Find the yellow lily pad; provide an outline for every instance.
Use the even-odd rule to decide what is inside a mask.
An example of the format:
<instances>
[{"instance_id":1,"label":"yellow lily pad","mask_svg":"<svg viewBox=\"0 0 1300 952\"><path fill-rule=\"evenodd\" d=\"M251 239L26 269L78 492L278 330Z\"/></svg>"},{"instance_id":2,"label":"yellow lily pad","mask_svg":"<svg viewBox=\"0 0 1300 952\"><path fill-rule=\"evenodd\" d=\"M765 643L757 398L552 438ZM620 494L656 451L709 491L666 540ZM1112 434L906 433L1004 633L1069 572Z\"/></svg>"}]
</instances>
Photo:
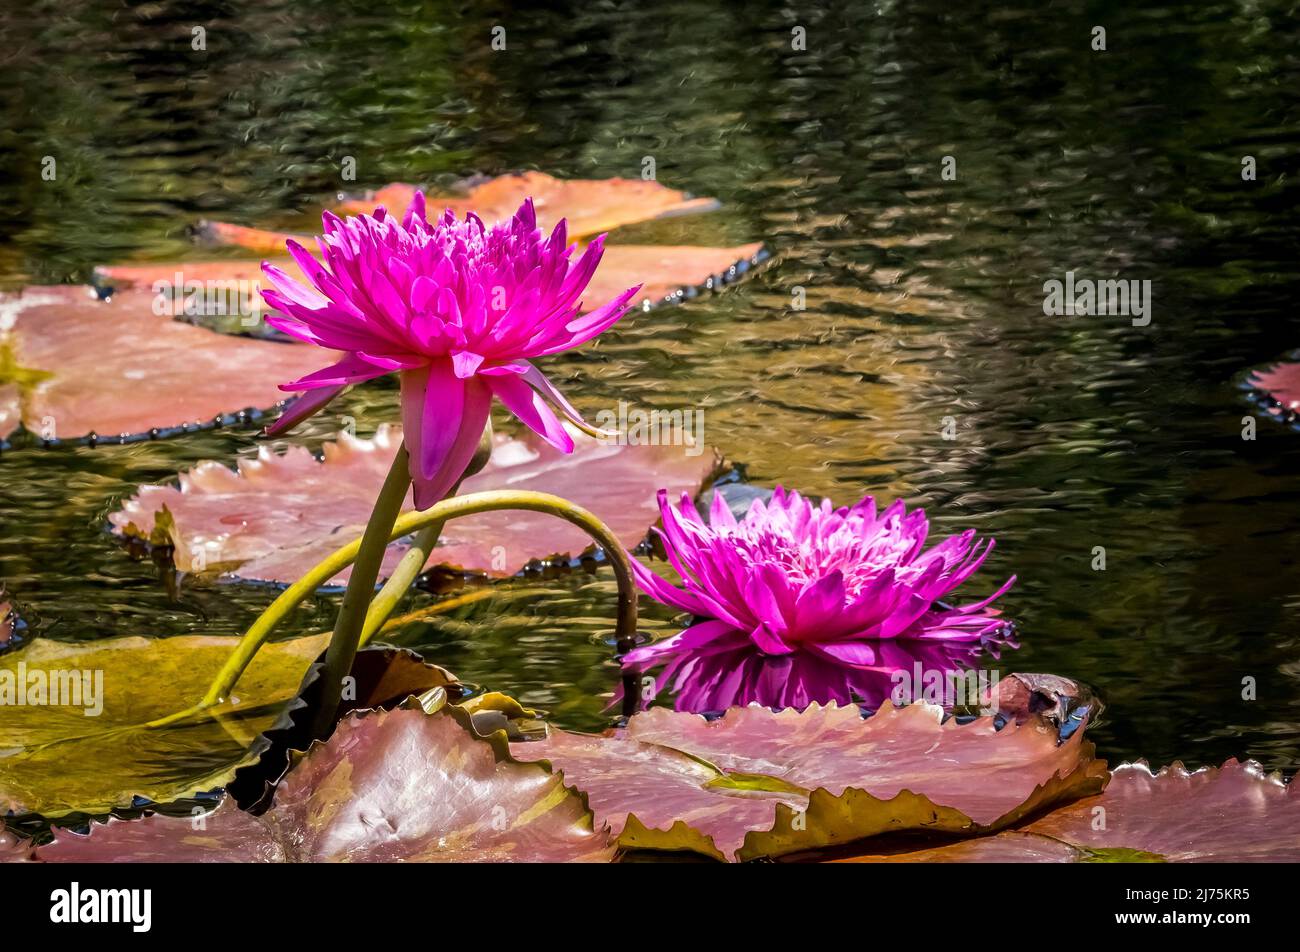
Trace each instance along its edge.
<instances>
[{"instance_id":1,"label":"yellow lily pad","mask_svg":"<svg viewBox=\"0 0 1300 952\"><path fill-rule=\"evenodd\" d=\"M211 712L212 716L150 731L141 725L195 704L239 640L233 637L189 636L160 639L127 637L71 643L38 639L0 659L0 807L52 817L74 812L103 813L141 797L166 802L222 786L240 765L255 759L254 742L289 707L304 673L325 644L328 636L316 635L264 646L241 679L230 701Z\"/></svg>"}]
</instances>

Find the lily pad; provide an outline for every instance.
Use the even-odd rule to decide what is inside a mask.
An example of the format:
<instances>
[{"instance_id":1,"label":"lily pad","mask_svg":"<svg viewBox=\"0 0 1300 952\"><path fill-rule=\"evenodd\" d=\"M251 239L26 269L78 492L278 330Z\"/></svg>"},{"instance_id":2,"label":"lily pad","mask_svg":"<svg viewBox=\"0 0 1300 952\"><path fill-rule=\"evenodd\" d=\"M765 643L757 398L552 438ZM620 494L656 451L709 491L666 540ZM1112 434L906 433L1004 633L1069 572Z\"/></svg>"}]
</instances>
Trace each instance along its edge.
<instances>
[{"instance_id":1,"label":"lily pad","mask_svg":"<svg viewBox=\"0 0 1300 952\"><path fill-rule=\"evenodd\" d=\"M47 444L67 441L128 442L247 420L283 403L284 396L277 385L319 366L320 357L309 349L219 334L155 313L153 293L144 289L101 300L87 287L60 286L27 289L20 294L0 296L0 442L10 437L20 424Z\"/></svg>"},{"instance_id":2,"label":"lily pad","mask_svg":"<svg viewBox=\"0 0 1300 952\"><path fill-rule=\"evenodd\" d=\"M1105 785L1105 768L1079 730L1062 743L1054 723L1030 716L1019 723L989 716L960 724L934 705L916 704L900 708L888 706L865 720L857 707L813 706L804 711L733 708L718 720L657 708L633 716L625 729L599 736L554 731L543 741L515 743L511 750L519 760L545 760L587 795L599 821L608 823L624 847L696 851L719 858L753 859L842 844L884 833L919 831L970 834L1004 827L1049 804L1097 792Z\"/></svg>"},{"instance_id":3,"label":"lily pad","mask_svg":"<svg viewBox=\"0 0 1300 952\"><path fill-rule=\"evenodd\" d=\"M1176 763L1153 774L1145 763L1124 764L1115 769L1104 794L1080 800L1018 829L989 837L885 856L868 854L848 860L854 862L1295 862L1300 861L1300 799L1295 786L1265 773L1258 763L1229 760L1222 768L1191 771Z\"/></svg>"},{"instance_id":4,"label":"lily pad","mask_svg":"<svg viewBox=\"0 0 1300 952\"><path fill-rule=\"evenodd\" d=\"M584 303L595 308L633 286L643 285L633 304L644 310L662 304L680 303L704 290L717 290L738 279L767 257L761 242L728 247L609 245L584 295ZM254 311L265 307L258 294L250 293L264 282L260 260L219 260L207 261L113 265L96 267L96 281L111 288L150 288L162 283L179 290L174 306L184 312L187 297L198 289L230 287L238 291ZM271 263L293 274L298 265L290 258L275 258ZM235 329L242 333L251 329L241 311ZM283 242L269 251L276 255L284 253Z\"/></svg>"},{"instance_id":5,"label":"lily pad","mask_svg":"<svg viewBox=\"0 0 1300 952\"><path fill-rule=\"evenodd\" d=\"M1300 362L1291 361L1278 364L1268 369L1257 371L1249 377L1248 384L1257 394L1267 413L1286 423L1296 423L1300 418Z\"/></svg>"},{"instance_id":6,"label":"lily pad","mask_svg":"<svg viewBox=\"0 0 1300 952\"><path fill-rule=\"evenodd\" d=\"M540 227L548 231L565 218L570 236L577 238L592 236L628 225L656 219L716 210L720 204L715 198L695 197L653 181L619 178L592 180L562 180L537 170L504 175L468 185L463 194L427 198L431 212L451 208L460 217L472 211L489 224L510 218L527 198L533 198ZM369 213L378 205L383 205L399 218L415 194L416 186L395 182L361 199L342 202L337 211L347 214Z\"/></svg>"},{"instance_id":7,"label":"lily pad","mask_svg":"<svg viewBox=\"0 0 1300 952\"><path fill-rule=\"evenodd\" d=\"M623 226L665 217L715 210L720 204L712 198L693 198L655 182L617 178L598 180L564 180L536 171L502 176L469 186L459 195L427 197L431 216L450 207L459 218L472 211L489 225L513 216L525 199L533 197L539 226L548 231L565 218L569 237L576 239L595 235ZM283 253L285 240L300 235L217 222L202 222L199 233L215 243L235 245L260 253ZM364 199L347 200L335 208L341 214L370 214L380 204L399 220L415 194L416 186L394 182Z\"/></svg>"},{"instance_id":8,"label":"lily pad","mask_svg":"<svg viewBox=\"0 0 1300 952\"><path fill-rule=\"evenodd\" d=\"M32 861L33 857L33 848L30 840L16 835L6 830L3 823L0 823L0 863L6 863Z\"/></svg>"},{"instance_id":9,"label":"lily pad","mask_svg":"<svg viewBox=\"0 0 1300 952\"><path fill-rule=\"evenodd\" d=\"M586 291L587 300L597 302L606 300L628 286L643 285L633 304L644 310L663 304L681 303L703 291L716 291L742 277L767 258L762 243L751 243L732 247L607 245L600 265Z\"/></svg>"},{"instance_id":10,"label":"lily pad","mask_svg":"<svg viewBox=\"0 0 1300 952\"><path fill-rule=\"evenodd\" d=\"M353 714L341 722L328 742L314 746L289 772L277 789L271 809L259 817L240 811L227 799L216 811L198 820L155 815L139 821L112 820L85 836L59 831L53 843L36 849L36 858L46 862L475 862L607 862L616 852L605 831L594 828L592 815L581 796L566 788L560 777L537 765L515 763L501 734L485 739L472 732L467 714L448 707L431 715L413 705L396 710Z\"/></svg>"},{"instance_id":11,"label":"lily pad","mask_svg":"<svg viewBox=\"0 0 1300 952\"><path fill-rule=\"evenodd\" d=\"M382 427L371 440L346 435L324 446L323 462L301 447L290 446L281 454L264 447L255 459L241 461L235 471L217 462L204 463L181 475L179 485L146 486L108 518L117 534L174 547L173 560L182 571L220 571L240 579L287 583L296 579L327 554L361 533L401 439L399 429ZM577 435L575 452L566 456L531 434L521 440L500 438L486 469L465 481L462 493L505 488L552 492L599 513L629 548L640 543L657 517L655 490L694 491L718 466L711 451L688 455L682 446L620 446ZM533 559L561 553L582 553L591 543L582 531L552 516L500 511L449 522L430 562L497 576L512 575ZM383 565L386 576L408 547L400 541L390 546ZM348 577L346 570L332 581L339 585Z\"/></svg>"},{"instance_id":12,"label":"lily pad","mask_svg":"<svg viewBox=\"0 0 1300 952\"><path fill-rule=\"evenodd\" d=\"M3 586L0 586L0 654L16 646L22 623L17 614L16 608L6 595Z\"/></svg>"},{"instance_id":13,"label":"lily pad","mask_svg":"<svg viewBox=\"0 0 1300 952\"><path fill-rule=\"evenodd\" d=\"M74 812L103 813L141 798L163 803L223 786L241 766L253 763L261 752L260 735L295 707L298 685L330 636L321 634L265 645L240 679L231 698L207 716L160 729L143 728L144 723L185 709L199 700L239 639L231 637L185 636L158 639L128 637L70 643L39 639L0 658L0 694L5 705L0 724L0 808L55 817ZM389 698L374 696L374 686L359 683L356 703L367 706ZM421 689L453 682L449 673L428 665L429 677Z\"/></svg>"},{"instance_id":14,"label":"lily pad","mask_svg":"<svg viewBox=\"0 0 1300 952\"><path fill-rule=\"evenodd\" d=\"M1067 863L1079 861L1080 851L1071 845L1045 837L1013 830L991 836L970 838L935 846L887 853L869 853L832 859L833 863L997 863L1006 862Z\"/></svg>"},{"instance_id":15,"label":"lily pad","mask_svg":"<svg viewBox=\"0 0 1300 952\"><path fill-rule=\"evenodd\" d=\"M1138 851L1159 856L1171 862L1300 862L1300 799L1294 784L1285 784L1278 775L1267 776L1258 763L1230 760L1218 769L1187 770L1179 763L1153 774L1145 763L1121 765L1103 795L1083 800L1025 827L1025 832L1056 838L1087 851Z\"/></svg>"}]
</instances>

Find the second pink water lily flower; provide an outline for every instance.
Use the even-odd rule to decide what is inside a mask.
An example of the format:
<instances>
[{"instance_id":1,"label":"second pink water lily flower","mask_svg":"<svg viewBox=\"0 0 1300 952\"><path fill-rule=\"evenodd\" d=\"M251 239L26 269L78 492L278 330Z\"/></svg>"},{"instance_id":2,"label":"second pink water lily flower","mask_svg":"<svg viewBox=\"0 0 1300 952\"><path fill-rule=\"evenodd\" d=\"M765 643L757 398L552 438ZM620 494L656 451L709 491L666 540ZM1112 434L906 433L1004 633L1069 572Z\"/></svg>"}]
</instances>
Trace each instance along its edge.
<instances>
[{"instance_id":1,"label":"second pink water lily flower","mask_svg":"<svg viewBox=\"0 0 1300 952\"><path fill-rule=\"evenodd\" d=\"M1009 628L989 605L1014 583L1014 577L985 599L956 608L939 602L976 572L994 546L991 539L981 546L971 530L924 549L929 525L923 509L907 513L901 501L879 514L870 495L851 507L834 508L828 499L817 505L778 486L769 502L755 501L743 519L736 519L719 492L705 524L687 495L676 506L660 491L661 536L668 559L683 581L679 589L634 560L632 566L641 587L655 600L696 616L696 623L669 639L633 650L623 658L628 667L663 664L657 688L674 687L677 709L704 712L753 703L775 708L803 708L813 703L862 701L874 707L891 695L893 673L920 664L927 670L962 669L984 649L994 654L1010 638Z\"/></svg>"},{"instance_id":2,"label":"second pink water lily flower","mask_svg":"<svg viewBox=\"0 0 1300 952\"><path fill-rule=\"evenodd\" d=\"M345 353L338 363L281 386L287 392L306 391L267 432L280 434L322 408L348 386L397 371L401 378L403 428L417 508L430 508L456 484L478 447L494 396L525 424L563 452L571 452L574 444L555 411L583 430L591 427L531 361L581 345L618 321L639 286L580 316L581 298L603 255L604 235L593 240L579 256L567 242L564 220L547 237L538 229L532 200L527 200L511 220L488 227L474 213L459 221L450 210L432 224L426 218L424 194L418 192L400 223L379 207L374 214L342 219L326 211L319 260L291 239L286 246L310 283L305 285L265 261L261 267L275 288L262 291L267 304L280 311L266 322L294 338Z\"/></svg>"}]
</instances>

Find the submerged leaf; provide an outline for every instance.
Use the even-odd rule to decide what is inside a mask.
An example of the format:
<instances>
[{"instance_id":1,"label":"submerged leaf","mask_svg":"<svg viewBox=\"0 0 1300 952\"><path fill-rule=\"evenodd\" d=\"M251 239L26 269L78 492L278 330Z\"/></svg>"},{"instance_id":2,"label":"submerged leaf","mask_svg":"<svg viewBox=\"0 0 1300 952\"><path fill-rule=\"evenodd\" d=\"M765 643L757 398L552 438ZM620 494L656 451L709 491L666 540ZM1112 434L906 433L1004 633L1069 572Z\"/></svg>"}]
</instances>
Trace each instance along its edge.
<instances>
[{"instance_id":1,"label":"submerged leaf","mask_svg":"<svg viewBox=\"0 0 1300 952\"><path fill-rule=\"evenodd\" d=\"M0 295L0 440L9 437L19 424L46 442L93 438L101 442L122 442L230 423L279 405L285 399L277 384L317 368L320 358L305 348L218 334L154 313L154 295L143 289L100 301L88 287L27 288L21 295Z\"/></svg>"},{"instance_id":2,"label":"submerged leaf","mask_svg":"<svg viewBox=\"0 0 1300 952\"><path fill-rule=\"evenodd\" d=\"M888 855L862 855L847 861L859 862L1300 862L1300 799L1294 784L1285 784L1278 776L1267 776L1257 763L1230 760L1221 768L1187 772L1179 763L1153 774L1143 762L1116 767L1105 793L1065 806L1015 831L931 848Z\"/></svg>"},{"instance_id":3,"label":"submerged leaf","mask_svg":"<svg viewBox=\"0 0 1300 952\"><path fill-rule=\"evenodd\" d=\"M39 639L0 658L0 697L5 715L0 720L0 808L55 817L74 812L102 813L140 797L162 803L223 786L239 768L256 760L264 747L259 737L296 706L296 691L309 667L328 641L328 633L264 645L238 682L232 697L207 715L159 729L144 728L147 722L181 711L198 701L239 640L233 637L189 636L156 639L128 637L70 643ZM380 677L358 681L356 703L370 706L391 698L382 693L392 687L405 698L413 682L409 674L391 683ZM453 683L453 677L441 669L422 665L428 672L420 688Z\"/></svg>"},{"instance_id":4,"label":"submerged leaf","mask_svg":"<svg viewBox=\"0 0 1300 952\"><path fill-rule=\"evenodd\" d=\"M719 202L709 198L689 198L686 193L665 187L657 182L617 178L598 180L562 180L538 171L502 176L469 187L463 195L427 196L429 220L449 208L460 218L472 212L489 225L512 217L526 198L533 198L539 227L548 232L562 219L566 220L569 239L584 238L627 225L670 216L715 210ZM217 222L202 222L199 232L216 243L235 245L260 253L283 253L285 240L299 235ZM392 216L400 219L414 196L417 187L395 182L363 199L342 202L336 209L340 214L356 215L369 214L382 204Z\"/></svg>"},{"instance_id":5,"label":"submerged leaf","mask_svg":"<svg viewBox=\"0 0 1300 952\"><path fill-rule=\"evenodd\" d=\"M597 831L582 797L565 787L560 777L537 765L514 762L501 736L484 739L471 731L468 714L449 707L430 715L414 705L395 710L352 714L340 723L328 743L314 745L278 786L271 809L257 818L236 808L230 799L200 821L157 815L138 821L111 820L84 836L59 831L54 842L35 851L44 862L368 862L419 861L601 862L611 860L615 850L604 831Z\"/></svg>"},{"instance_id":6,"label":"submerged leaf","mask_svg":"<svg viewBox=\"0 0 1300 952\"><path fill-rule=\"evenodd\" d=\"M555 731L544 741L513 744L512 751L519 760L546 760L586 795L599 819L609 824L625 847L692 850L721 858L751 859L840 844L883 833L921 830L971 834L1008 825L1049 803L1097 792L1104 783L1105 769L1079 731L1061 743L1054 725L1038 717L998 729L992 716L961 725L933 705L916 704L901 708L889 706L865 720L857 707L832 706L774 712L762 707L733 708L718 720L658 708L633 716L625 729L602 737Z\"/></svg>"},{"instance_id":7,"label":"submerged leaf","mask_svg":"<svg viewBox=\"0 0 1300 952\"><path fill-rule=\"evenodd\" d=\"M251 580L291 583L327 554L361 534L400 442L400 430L381 427L372 441L341 434L339 442L325 445L323 463L301 447L290 447L281 455L263 447L256 459L240 461L236 472L217 462L204 463L181 475L179 486L145 486L109 519L118 534L173 546L176 566L188 572L201 566ZM703 451L691 456L683 446L617 446L578 436L574 453L565 455L530 433L522 440L500 439L485 470L465 481L461 494L500 488L552 492L601 514L628 548L639 543L656 519L655 490L695 491L717 466L713 453ZM568 523L545 514L511 511L478 515L449 522L430 562L498 576L515 573L532 558L585 551L590 537ZM383 574L391 570L408 546L400 541L388 547ZM345 570L333 581L340 584L349 575Z\"/></svg>"}]
</instances>

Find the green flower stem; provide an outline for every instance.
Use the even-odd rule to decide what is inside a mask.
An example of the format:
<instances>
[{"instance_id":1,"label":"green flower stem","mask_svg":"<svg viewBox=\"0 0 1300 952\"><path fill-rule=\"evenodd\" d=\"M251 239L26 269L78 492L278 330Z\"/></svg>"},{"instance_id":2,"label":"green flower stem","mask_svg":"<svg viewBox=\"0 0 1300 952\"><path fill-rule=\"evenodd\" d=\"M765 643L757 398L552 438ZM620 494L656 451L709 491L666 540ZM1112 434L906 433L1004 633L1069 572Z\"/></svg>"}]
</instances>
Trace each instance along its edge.
<instances>
[{"instance_id":1,"label":"green flower stem","mask_svg":"<svg viewBox=\"0 0 1300 952\"><path fill-rule=\"evenodd\" d=\"M441 535L444 523L439 522L421 529L379 593L374 596L366 615L359 642L360 647L366 645L379 630L407 593L409 588L426 564Z\"/></svg>"},{"instance_id":2,"label":"green flower stem","mask_svg":"<svg viewBox=\"0 0 1300 952\"><path fill-rule=\"evenodd\" d=\"M381 628L403 598L428 561L441 535L445 522L443 520L425 527L417 533L411 545L379 593L374 596L367 611L359 645L365 646ZM444 498L454 497L458 492L465 479L480 472L490 460L493 444L493 429L490 419L485 427L477 450L461 477Z\"/></svg>"},{"instance_id":3,"label":"green flower stem","mask_svg":"<svg viewBox=\"0 0 1300 952\"><path fill-rule=\"evenodd\" d=\"M629 557L612 531L590 512L554 495L527 491L496 490L445 499L424 512L405 513L398 518L389 535L389 541L460 517L486 512L516 509L552 514L582 528L602 548L614 571L618 588L618 605L616 627L617 650L621 654L630 651L636 644L637 598ZM186 718L222 703L262 645L287 614L320 586L357 559L362 542L354 541L334 552L281 594L252 625L210 686L203 700L193 707L149 723L148 727L160 727ZM624 711L629 714L635 706L637 698L634 675L625 680Z\"/></svg>"},{"instance_id":4,"label":"green flower stem","mask_svg":"<svg viewBox=\"0 0 1300 952\"><path fill-rule=\"evenodd\" d=\"M375 588L387 546L411 484L408 451L404 441L399 448L365 528L336 620L333 635L329 643L320 682L320 695L312 736L324 738L331 731L342 695L345 677L349 674L359 646L367 612L375 593Z\"/></svg>"}]
</instances>

